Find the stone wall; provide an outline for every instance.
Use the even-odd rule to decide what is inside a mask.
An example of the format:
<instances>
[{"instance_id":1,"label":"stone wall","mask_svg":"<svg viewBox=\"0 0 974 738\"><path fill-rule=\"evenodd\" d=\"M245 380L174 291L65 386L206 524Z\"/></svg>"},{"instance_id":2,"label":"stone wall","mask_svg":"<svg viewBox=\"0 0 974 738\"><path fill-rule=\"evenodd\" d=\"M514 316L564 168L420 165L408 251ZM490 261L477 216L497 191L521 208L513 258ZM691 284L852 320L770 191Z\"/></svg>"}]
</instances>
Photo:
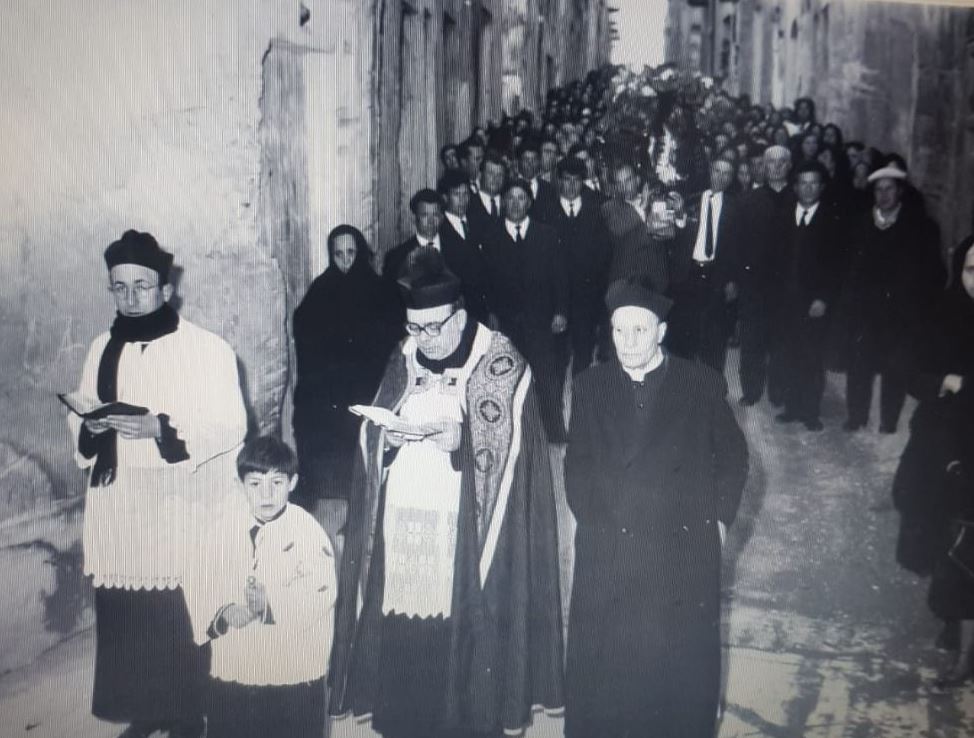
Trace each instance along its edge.
<instances>
[{"instance_id":1,"label":"stone wall","mask_svg":"<svg viewBox=\"0 0 974 738\"><path fill-rule=\"evenodd\" d=\"M725 77L724 87L734 93L748 93L756 102L789 105L796 97L807 95L816 100L820 119L838 123L848 140L860 139L885 151L898 151L908 160L913 181L922 189L943 230L945 247L952 245L970 231L974 193L974 96L974 9L928 3L860 2L856 0L717 0L701 10L685 0L671 0L668 55L685 61L686 34L677 33L694 17L704 17L703 43L712 45L699 64L703 71ZM706 34L711 25L716 30L712 38ZM730 40L730 54L721 55Z\"/></svg>"},{"instance_id":2,"label":"stone wall","mask_svg":"<svg viewBox=\"0 0 974 738\"><path fill-rule=\"evenodd\" d=\"M53 641L90 624L89 593L81 576L80 519L84 481L73 461L64 413L55 393L75 389L89 342L110 324L114 311L101 252L128 227L150 231L176 257L180 314L224 337L236 350L253 426L267 432L279 428L287 379L289 296L303 289L321 261L312 243L329 221L361 214L361 173L368 174L368 136L342 133L349 119L368 130L367 95L349 94L346 77L362 70L351 65L323 80L322 65L347 51L327 24L328 12L354 1L303 2L312 19L302 25L301 2L197 0L90 0L84 3L8 0L0 27L0 131L0 159L5 163L0 185L0 348L0 548L5 587L0 672L26 662ZM297 108L268 110L264 96L264 62L273 43L300 49L301 81L312 90ZM331 135L324 145L309 146L310 133L285 152L273 149L282 132L324 129ZM330 164L329 178L346 169L348 190L330 197L319 172ZM298 217L285 228L267 214L274 210ZM297 180L305 182L300 204L291 197ZM344 167L340 158L356 155L365 163ZM290 120L300 113L307 119L298 127ZM350 98L367 113L347 106Z\"/></svg>"}]
</instances>

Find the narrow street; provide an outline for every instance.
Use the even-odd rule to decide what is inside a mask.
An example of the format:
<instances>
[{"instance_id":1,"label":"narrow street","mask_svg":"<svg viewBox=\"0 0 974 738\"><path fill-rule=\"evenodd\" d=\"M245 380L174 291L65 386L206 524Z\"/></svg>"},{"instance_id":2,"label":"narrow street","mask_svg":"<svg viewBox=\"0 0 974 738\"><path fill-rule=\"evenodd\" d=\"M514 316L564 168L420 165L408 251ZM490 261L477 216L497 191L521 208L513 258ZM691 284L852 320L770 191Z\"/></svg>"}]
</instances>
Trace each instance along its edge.
<instances>
[{"instance_id":1,"label":"narrow street","mask_svg":"<svg viewBox=\"0 0 974 738\"><path fill-rule=\"evenodd\" d=\"M765 401L750 409L734 408L750 442L751 474L737 523L730 531L725 581L726 707L719 738L741 738L745 736L865 738L959 737L974 734L974 686L944 694L931 686L945 655L932 646L940 627L925 608L926 582L900 569L893 558L898 520L889 500L890 483L907 436L905 420L896 436L881 436L873 430L849 436L841 430L843 377L831 374L823 409L826 431L815 435L796 425L781 427ZM0 710L6 726L20 725L20 732L8 736L112 738L121 728L96 721L89 713L94 637L90 629L52 649L29 667L0 677ZM334 724L331 734L337 738L373 735L367 726L347 720ZM539 717L529 736L560 736L562 723L558 717ZM728 369L732 400L736 401L736 352L732 352ZM570 565L570 547L562 546L565 579ZM568 533L572 522L563 514L560 532Z\"/></svg>"}]
</instances>

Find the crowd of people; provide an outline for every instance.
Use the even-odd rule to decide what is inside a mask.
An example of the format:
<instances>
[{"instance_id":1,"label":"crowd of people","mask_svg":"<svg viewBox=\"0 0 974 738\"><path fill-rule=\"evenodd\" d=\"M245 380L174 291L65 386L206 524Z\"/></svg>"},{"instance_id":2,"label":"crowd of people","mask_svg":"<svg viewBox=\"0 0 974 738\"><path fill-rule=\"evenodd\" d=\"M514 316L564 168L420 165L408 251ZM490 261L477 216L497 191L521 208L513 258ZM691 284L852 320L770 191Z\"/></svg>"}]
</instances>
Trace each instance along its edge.
<instances>
[{"instance_id":1,"label":"crowd of people","mask_svg":"<svg viewBox=\"0 0 974 738\"><path fill-rule=\"evenodd\" d=\"M383 253L381 272L362 230L344 223L327 236L329 263L295 311L294 453L276 438L249 439L232 353L221 339L185 321L169 306L171 257L147 234L128 231L104 253L119 315L89 351L79 392L107 406L71 419L81 466L91 469L85 527L85 572L95 577L98 632L94 708L97 716L131 723L124 736L145 736L162 727L177 735L207 735L322 735L326 711L366 719L384 736L497 736L525 729L535 709L564 710L566 736L713 735L720 710L720 552L747 478L747 447L729 404L726 362L729 346L739 346L740 406L776 406L776 421L818 433L827 368L846 373L846 432L867 428L874 378L881 376L879 432L895 433L908 391L921 400L893 494L903 519L899 552L903 564L932 577L930 605L956 628L957 659L943 684L968 679L974 647L974 522L964 526L971 506L974 285L974 249L969 241L954 251L949 283L938 230L900 157L845 138L837 125L820 122L810 98L781 110L729 95L710 79L665 65L639 73L611 66L548 93L544 110L512 114L440 149L441 177L409 198L415 234ZM551 449L563 450L567 502L577 523L574 580L564 629ZM208 487L223 485L234 459L239 493L218 510L200 508ZM564 400L571 376L571 414L566 428Z\"/></svg>"}]
</instances>

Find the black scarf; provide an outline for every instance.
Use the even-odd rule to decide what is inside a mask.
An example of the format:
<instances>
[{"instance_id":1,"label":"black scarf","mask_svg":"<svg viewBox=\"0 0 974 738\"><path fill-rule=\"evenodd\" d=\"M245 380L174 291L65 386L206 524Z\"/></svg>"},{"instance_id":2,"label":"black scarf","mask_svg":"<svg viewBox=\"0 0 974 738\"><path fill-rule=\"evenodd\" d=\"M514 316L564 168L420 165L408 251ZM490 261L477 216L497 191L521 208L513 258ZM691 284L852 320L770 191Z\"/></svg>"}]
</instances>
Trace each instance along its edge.
<instances>
[{"instance_id":1,"label":"black scarf","mask_svg":"<svg viewBox=\"0 0 974 738\"><path fill-rule=\"evenodd\" d=\"M105 403L117 402L117 376L120 357L126 343L145 343L174 332L178 328L179 318L178 313L166 303L159 309L147 315L131 317L118 313L110 329L110 338L100 359L97 378L97 388L98 398ZM117 463L117 432L111 429L87 439L89 447L98 455L89 481L92 487L111 485L115 478ZM87 432L83 428L82 437Z\"/></svg>"},{"instance_id":2,"label":"black scarf","mask_svg":"<svg viewBox=\"0 0 974 738\"><path fill-rule=\"evenodd\" d=\"M468 315L466 324L462 332L458 346L450 355L440 360L430 359L417 350L416 354L417 362L426 369L435 374L442 374L446 369L462 367L470 356L477 330L478 322Z\"/></svg>"}]
</instances>

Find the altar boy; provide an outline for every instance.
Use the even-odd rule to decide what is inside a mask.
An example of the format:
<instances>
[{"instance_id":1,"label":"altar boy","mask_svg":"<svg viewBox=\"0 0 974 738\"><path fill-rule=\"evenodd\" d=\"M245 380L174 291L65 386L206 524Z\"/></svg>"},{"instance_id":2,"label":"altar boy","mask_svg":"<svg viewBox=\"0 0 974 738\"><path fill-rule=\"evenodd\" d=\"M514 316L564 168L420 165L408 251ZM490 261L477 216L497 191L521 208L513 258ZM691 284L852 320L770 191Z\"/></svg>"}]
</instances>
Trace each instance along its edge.
<instances>
[{"instance_id":1,"label":"altar boy","mask_svg":"<svg viewBox=\"0 0 974 738\"><path fill-rule=\"evenodd\" d=\"M215 523L204 547L202 565L188 577L186 589L197 644L212 643L211 681L207 734L209 738L283 736L321 738L325 717L324 680L331 648L336 581L333 552L329 538L311 515L287 501L297 482L295 455L287 445L272 437L260 437L246 443L236 460L241 493Z\"/></svg>"}]
</instances>

